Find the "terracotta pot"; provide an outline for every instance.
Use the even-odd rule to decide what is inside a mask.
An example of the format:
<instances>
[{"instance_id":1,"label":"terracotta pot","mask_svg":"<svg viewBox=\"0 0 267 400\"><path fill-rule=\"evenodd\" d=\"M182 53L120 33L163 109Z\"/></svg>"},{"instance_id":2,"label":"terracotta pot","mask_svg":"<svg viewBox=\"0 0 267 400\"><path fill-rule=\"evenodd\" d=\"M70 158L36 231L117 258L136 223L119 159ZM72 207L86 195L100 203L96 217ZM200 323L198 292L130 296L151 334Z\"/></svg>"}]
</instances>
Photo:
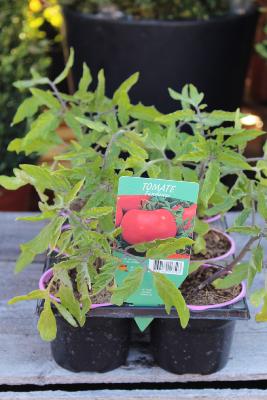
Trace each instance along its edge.
<instances>
[{"instance_id":1,"label":"terracotta pot","mask_svg":"<svg viewBox=\"0 0 267 400\"><path fill-rule=\"evenodd\" d=\"M0 211L30 211L32 210L33 194L32 188L30 185L26 185L14 191L10 190L7 190L3 188L0 188Z\"/></svg>"}]
</instances>

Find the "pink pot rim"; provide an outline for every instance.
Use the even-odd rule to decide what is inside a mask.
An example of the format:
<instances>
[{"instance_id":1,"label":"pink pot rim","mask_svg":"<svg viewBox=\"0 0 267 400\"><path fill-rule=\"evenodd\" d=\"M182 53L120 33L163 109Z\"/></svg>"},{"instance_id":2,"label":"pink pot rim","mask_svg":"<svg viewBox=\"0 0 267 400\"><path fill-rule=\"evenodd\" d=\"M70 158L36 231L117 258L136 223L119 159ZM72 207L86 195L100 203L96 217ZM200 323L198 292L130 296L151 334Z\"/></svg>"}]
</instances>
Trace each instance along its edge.
<instances>
[{"instance_id":1,"label":"pink pot rim","mask_svg":"<svg viewBox=\"0 0 267 400\"><path fill-rule=\"evenodd\" d=\"M230 247L228 251L224 254L220 256L208 259L193 260L191 261L198 262L202 262L206 264L207 262L207 264L211 262L223 260L230 256L234 254L236 250L236 245L234 240L231 236L224 232L218 229L213 228L210 230L212 230L219 233L223 235L227 238L230 243Z\"/></svg>"},{"instance_id":2,"label":"pink pot rim","mask_svg":"<svg viewBox=\"0 0 267 400\"><path fill-rule=\"evenodd\" d=\"M41 290L45 290L46 286L46 283L52 278L53 274L53 268L51 268L44 272L40 278L39 283L39 289ZM102 303L100 304L93 304L91 305L91 309L93 309L101 307L111 306L113 304L109 303ZM60 299L51 294L50 293L50 298L57 302L58 303L60 303Z\"/></svg>"},{"instance_id":3,"label":"pink pot rim","mask_svg":"<svg viewBox=\"0 0 267 400\"><path fill-rule=\"evenodd\" d=\"M211 217L205 218L202 219L203 222L210 223L217 221L220 219L221 219L222 215L221 214L217 214L217 215Z\"/></svg>"},{"instance_id":4,"label":"pink pot rim","mask_svg":"<svg viewBox=\"0 0 267 400\"><path fill-rule=\"evenodd\" d=\"M246 285L244 281L242 282L241 283L241 290L239 294L234 298L231 300L221 303L219 303L211 305L187 305L190 311L205 311L210 309L214 309L228 306L234 304L243 299L246 295ZM208 264L207 265L206 263L202 265L206 268L211 267L216 268L216 266Z\"/></svg>"}]
</instances>

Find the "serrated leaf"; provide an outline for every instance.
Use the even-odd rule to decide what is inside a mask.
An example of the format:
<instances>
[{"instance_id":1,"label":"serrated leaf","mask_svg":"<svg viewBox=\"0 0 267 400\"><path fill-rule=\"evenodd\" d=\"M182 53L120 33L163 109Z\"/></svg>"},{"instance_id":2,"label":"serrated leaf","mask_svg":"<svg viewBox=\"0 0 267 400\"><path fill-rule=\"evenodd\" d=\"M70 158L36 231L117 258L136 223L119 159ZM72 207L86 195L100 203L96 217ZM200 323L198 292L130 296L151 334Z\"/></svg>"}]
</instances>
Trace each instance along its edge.
<instances>
[{"instance_id":1,"label":"serrated leaf","mask_svg":"<svg viewBox=\"0 0 267 400\"><path fill-rule=\"evenodd\" d=\"M84 118L76 117L76 120L80 122L83 125L87 127L100 133L105 132L110 132L110 128L105 124L99 121L93 121L86 118Z\"/></svg>"},{"instance_id":2,"label":"serrated leaf","mask_svg":"<svg viewBox=\"0 0 267 400\"><path fill-rule=\"evenodd\" d=\"M181 121L190 121L194 116L195 115L193 110L187 109L185 110L179 110L169 114L163 115L159 117L156 118L155 121L165 125L173 124L174 122Z\"/></svg>"},{"instance_id":3,"label":"serrated leaf","mask_svg":"<svg viewBox=\"0 0 267 400\"><path fill-rule=\"evenodd\" d=\"M70 54L64 69L63 70L58 77L54 80L54 84L56 84L56 85L61 82L67 77L69 73L71 68L72 68L74 61L74 49L72 48L70 48Z\"/></svg>"},{"instance_id":4,"label":"serrated leaf","mask_svg":"<svg viewBox=\"0 0 267 400\"><path fill-rule=\"evenodd\" d=\"M127 276L123 281L121 286L111 289L112 294L111 301L114 304L121 306L130 296L136 292L136 291L140 286L143 280L144 273L144 269L141 267L136 267L134 270L127 274Z\"/></svg>"},{"instance_id":5,"label":"serrated leaf","mask_svg":"<svg viewBox=\"0 0 267 400\"><path fill-rule=\"evenodd\" d=\"M195 234L204 235L210 230L209 224L203 221L198 218L195 218L194 227L194 231L197 233Z\"/></svg>"},{"instance_id":6,"label":"serrated leaf","mask_svg":"<svg viewBox=\"0 0 267 400\"><path fill-rule=\"evenodd\" d=\"M93 207L93 208L85 210L82 210L82 214L84 217L91 218L98 218L112 213L113 211L113 207Z\"/></svg>"},{"instance_id":7,"label":"serrated leaf","mask_svg":"<svg viewBox=\"0 0 267 400\"><path fill-rule=\"evenodd\" d=\"M130 110L130 114L133 118L150 122L155 120L156 118L161 116L162 114L153 106L146 106L140 103L139 103L136 105L132 106Z\"/></svg>"},{"instance_id":8,"label":"serrated leaf","mask_svg":"<svg viewBox=\"0 0 267 400\"><path fill-rule=\"evenodd\" d=\"M44 299L47 297L47 293L43 290L35 290L25 295L17 296L9 300L7 304L12 305L18 302L22 301L31 300Z\"/></svg>"},{"instance_id":9,"label":"serrated leaf","mask_svg":"<svg viewBox=\"0 0 267 400\"><path fill-rule=\"evenodd\" d=\"M44 304L44 306L43 310L40 315L37 327L41 337L44 341L51 341L55 339L56 338L57 330L56 321L55 317L51 308L50 301L46 300Z\"/></svg>"},{"instance_id":10,"label":"serrated leaf","mask_svg":"<svg viewBox=\"0 0 267 400\"><path fill-rule=\"evenodd\" d=\"M65 221L67 217L57 217L44 227L35 238L26 243L24 243L20 246L21 250L21 253L16 263L15 270L16 272L20 272L29 264L33 261L36 255L41 253L45 251L49 248L49 244L53 248L59 237L61 232L61 227Z\"/></svg>"},{"instance_id":11,"label":"serrated leaf","mask_svg":"<svg viewBox=\"0 0 267 400\"><path fill-rule=\"evenodd\" d=\"M252 305L256 308L258 308L262 302L264 297L266 294L265 289L263 288L257 290L250 295L250 301Z\"/></svg>"},{"instance_id":12,"label":"serrated leaf","mask_svg":"<svg viewBox=\"0 0 267 400\"><path fill-rule=\"evenodd\" d=\"M218 162L214 160L209 163L208 167L202 187L199 194L200 200L203 204L206 209L208 206L209 201L211 197L215 191L220 178L220 166Z\"/></svg>"},{"instance_id":13,"label":"serrated leaf","mask_svg":"<svg viewBox=\"0 0 267 400\"><path fill-rule=\"evenodd\" d=\"M151 258L163 258L171 255L175 253L177 252L175 251L181 250L188 246L192 245L194 241L189 238L184 237L180 238L172 238L164 240L160 240L156 242L155 246L149 249L146 254L146 257Z\"/></svg>"},{"instance_id":14,"label":"serrated leaf","mask_svg":"<svg viewBox=\"0 0 267 400\"><path fill-rule=\"evenodd\" d=\"M55 301L54 305L57 309L58 311L61 315L70 325L74 327L78 327L78 325L77 323L69 311L60 304L56 302Z\"/></svg>"},{"instance_id":15,"label":"serrated leaf","mask_svg":"<svg viewBox=\"0 0 267 400\"><path fill-rule=\"evenodd\" d=\"M267 293L263 298L264 303L263 304L261 311L258 313L257 313L255 318L256 322L266 322L267 320Z\"/></svg>"},{"instance_id":16,"label":"serrated leaf","mask_svg":"<svg viewBox=\"0 0 267 400\"><path fill-rule=\"evenodd\" d=\"M240 154L230 150L224 151L225 152L220 152L218 155L218 161L219 161L225 165L231 167L236 168L234 169L239 168L243 170L250 170L253 168L246 161L246 159Z\"/></svg>"},{"instance_id":17,"label":"serrated leaf","mask_svg":"<svg viewBox=\"0 0 267 400\"><path fill-rule=\"evenodd\" d=\"M80 96L81 96L87 93L88 88L92 81L92 78L90 70L86 63L84 61L83 66L83 73L78 86L78 92L75 94L77 94Z\"/></svg>"},{"instance_id":18,"label":"serrated leaf","mask_svg":"<svg viewBox=\"0 0 267 400\"><path fill-rule=\"evenodd\" d=\"M50 91L46 91L36 88L35 88L30 89L30 90L33 96L36 98L40 105L44 105L51 109L55 110L54 109L58 110L62 107L61 106L59 102Z\"/></svg>"},{"instance_id":19,"label":"serrated leaf","mask_svg":"<svg viewBox=\"0 0 267 400\"><path fill-rule=\"evenodd\" d=\"M116 106L119 102L122 94L123 95L129 92L129 91L138 81L139 77L139 73L137 72L133 74L129 77L129 78L125 80L115 92L113 97L113 101Z\"/></svg>"},{"instance_id":20,"label":"serrated leaf","mask_svg":"<svg viewBox=\"0 0 267 400\"><path fill-rule=\"evenodd\" d=\"M76 319L80 326L83 326L85 319L82 315L79 302L75 297L72 288L68 287L64 285L61 285L59 290L58 293L62 306L68 310L75 319Z\"/></svg>"},{"instance_id":21,"label":"serrated leaf","mask_svg":"<svg viewBox=\"0 0 267 400\"><path fill-rule=\"evenodd\" d=\"M267 203L265 194L265 190L259 187L257 191L257 201L258 199L257 206L257 210L261 217L265 220L267 220Z\"/></svg>"},{"instance_id":22,"label":"serrated leaf","mask_svg":"<svg viewBox=\"0 0 267 400\"><path fill-rule=\"evenodd\" d=\"M266 133L265 132L257 130L243 130L241 133L239 132L235 135L232 136L227 139L226 140L224 143L225 146L242 146L247 144L247 142L253 140L262 135Z\"/></svg>"},{"instance_id":23,"label":"serrated leaf","mask_svg":"<svg viewBox=\"0 0 267 400\"><path fill-rule=\"evenodd\" d=\"M21 187L28 183L18 177L0 176L0 185L6 189L9 190L16 190Z\"/></svg>"},{"instance_id":24,"label":"serrated leaf","mask_svg":"<svg viewBox=\"0 0 267 400\"><path fill-rule=\"evenodd\" d=\"M217 289L227 289L239 284L247 278L249 267L249 263L241 263L234 267L233 271L224 278L222 278L218 279L213 282L213 286Z\"/></svg>"},{"instance_id":25,"label":"serrated leaf","mask_svg":"<svg viewBox=\"0 0 267 400\"><path fill-rule=\"evenodd\" d=\"M256 226L233 226L226 231L230 232L234 232L246 235L256 236L260 234L262 229Z\"/></svg>"},{"instance_id":26,"label":"serrated leaf","mask_svg":"<svg viewBox=\"0 0 267 400\"><path fill-rule=\"evenodd\" d=\"M189 270L188 269L188 274L190 274L194 272L199 269L200 266L203 265L203 261L193 262L195 261L190 261Z\"/></svg>"},{"instance_id":27,"label":"serrated leaf","mask_svg":"<svg viewBox=\"0 0 267 400\"><path fill-rule=\"evenodd\" d=\"M224 202L217 204L214 206L206 210L205 214L207 215L205 216L213 216L219 214L223 214L230 210L235 204L236 202L236 198L229 196L224 201Z\"/></svg>"},{"instance_id":28,"label":"serrated leaf","mask_svg":"<svg viewBox=\"0 0 267 400\"><path fill-rule=\"evenodd\" d=\"M75 184L71 190L69 191L65 197L65 203L69 204L70 203L74 200L82 188L84 184L85 180L85 178Z\"/></svg>"},{"instance_id":29,"label":"serrated leaf","mask_svg":"<svg viewBox=\"0 0 267 400\"><path fill-rule=\"evenodd\" d=\"M39 106L39 102L36 98L32 97L25 99L19 106L13 119L12 124L13 125L17 124L21 122L26 118L29 118L33 116L37 111Z\"/></svg>"},{"instance_id":30,"label":"serrated leaf","mask_svg":"<svg viewBox=\"0 0 267 400\"><path fill-rule=\"evenodd\" d=\"M95 93L95 98L96 108L99 108L103 102L105 97L105 77L103 69L101 69L98 74L98 84Z\"/></svg>"},{"instance_id":31,"label":"serrated leaf","mask_svg":"<svg viewBox=\"0 0 267 400\"><path fill-rule=\"evenodd\" d=\"M166 312L170 315L171 308L174 306L179 316L182 328L186 328L189 321L190 316L190 312L180 291L173 282L168 279L165 275L158 273L153 273L154 284L159 295L165 305Z\"/></svg>"},{"instance_id":32,"label":"serrated leaf","mask_svg":"<svg viewBox=\"0 0 267 400\"><path fill-rule=\"evenodd\" d=\"M233 225L236 226L243 226L247 220L249 216L250 216L252 211L251 208L246 208L248 209L245 209L240 212L235 220Z\"/></svg>"},{"instance_id":33,"label":"serrated leaf","mask_svg":"<svg viewBox=\"0 0 267 400\"><path fill-rule=\"evenodd\" d=\"M13 86L19 89L24 89L33 87L39 85L45 85L49 83L49 79L47 78L36 78L38 79L27 80L23 80L17 81L13 83Z\"/></svg>"}]
</instances>

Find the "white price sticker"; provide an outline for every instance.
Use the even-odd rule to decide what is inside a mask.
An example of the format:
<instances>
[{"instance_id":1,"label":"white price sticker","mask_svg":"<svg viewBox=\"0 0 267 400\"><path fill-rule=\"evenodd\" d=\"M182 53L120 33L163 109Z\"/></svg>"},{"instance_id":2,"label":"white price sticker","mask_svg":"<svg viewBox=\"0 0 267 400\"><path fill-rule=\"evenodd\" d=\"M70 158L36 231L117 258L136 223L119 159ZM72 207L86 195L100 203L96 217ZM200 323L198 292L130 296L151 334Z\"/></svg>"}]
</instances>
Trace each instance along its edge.
<instances>
[{"instance_id":1,"label":"white price sticker","mask_svg":"<svg viewBox=\"0 0 267 400\"><path fill-rule=\"evenodd\" d=\"M164 274L183 275L184 269L184 263L183 261L171 260L153 260L149 259L149 270L153 272L163 273Z\"/></svg>"}]
</instances>

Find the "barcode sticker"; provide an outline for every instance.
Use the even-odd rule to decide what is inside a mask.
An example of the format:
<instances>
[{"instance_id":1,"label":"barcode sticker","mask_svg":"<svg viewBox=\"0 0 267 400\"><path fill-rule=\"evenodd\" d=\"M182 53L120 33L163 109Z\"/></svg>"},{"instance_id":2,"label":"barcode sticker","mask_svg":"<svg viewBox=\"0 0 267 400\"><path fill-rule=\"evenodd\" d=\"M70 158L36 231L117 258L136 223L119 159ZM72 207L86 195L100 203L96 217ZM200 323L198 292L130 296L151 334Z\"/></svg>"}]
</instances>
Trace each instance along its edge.
<instances>
[{"instance_id":1,"label":"barcode sticker","mask_svg":"<svg viewBox=\"0 0 267 400\"><path fill-rule=\"evenodd\" d=\"M149 259L149 270L153 272L155 272L167 274L179 275L183 275L184 269L184 263L183 261L171 260L155 260Z\"/></svg>"}]
</instances>

